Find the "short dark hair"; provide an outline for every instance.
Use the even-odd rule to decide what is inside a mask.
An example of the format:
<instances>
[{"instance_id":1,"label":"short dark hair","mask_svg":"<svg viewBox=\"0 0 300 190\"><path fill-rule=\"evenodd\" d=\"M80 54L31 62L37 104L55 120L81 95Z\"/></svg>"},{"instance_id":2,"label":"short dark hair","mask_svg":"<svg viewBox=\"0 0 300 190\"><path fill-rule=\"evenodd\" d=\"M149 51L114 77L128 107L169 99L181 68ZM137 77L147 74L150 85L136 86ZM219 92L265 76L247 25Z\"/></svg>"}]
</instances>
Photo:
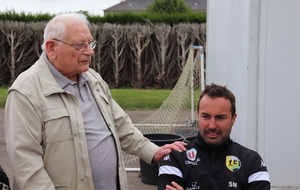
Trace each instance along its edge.
<instances>
[{"instance_id":1,"label":"short dark hair","mask_svg":"<svg viewBox=\"0 0 300 190\"><path fill-rule=\"evenodd\" d=\"M227 99L231 102L231 110L232 116L235 115L236 111L236 100L234 95L226 86L222 86L212 83L210 85L206 85L204 90L201 92L200 97L198 103L197 111L199 111L200 107L199 109L200 100L206 95L211 98L214 98L223 97Z\"/></svg>"}]
</instances>

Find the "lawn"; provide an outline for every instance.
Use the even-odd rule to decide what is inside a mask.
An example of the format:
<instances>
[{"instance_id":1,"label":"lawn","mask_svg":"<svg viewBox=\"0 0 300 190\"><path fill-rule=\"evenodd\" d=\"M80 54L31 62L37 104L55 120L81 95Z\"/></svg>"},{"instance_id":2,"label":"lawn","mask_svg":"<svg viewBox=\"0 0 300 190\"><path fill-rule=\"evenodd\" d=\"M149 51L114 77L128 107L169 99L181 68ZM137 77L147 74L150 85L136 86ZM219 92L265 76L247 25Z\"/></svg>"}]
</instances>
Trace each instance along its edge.
<instances>
[{"instance_id":1,"label":"lawn","mask_svg":"<svg viewBox=\"0 0 300 190\"><path fill-rule=\"evenodd\" d=\"M5 88L0 88L0 108L4 108L6 99L7 97L7 90L9 89Z\"/></svg>"},{"instance_id":2,"label":"lawn","mask_svg":"<svg viewBox=\"0 0 300 190\"><path fill-rule=\"evenodd\" d=\"M111 89L111 92L114 100L125 110L145 110L158 109L163 103L167 98L171 92L171 90L153 90L133 89Z\"/></svg>"},{"instance_id":3,"label":"lawn","mask_svg":"<svg viewBox=\"0 0 300 190\"><path fill-rule=\"evenodd\" d=\"M114 100L125 110L148 110L155 109L159 108L162 103L164 102L171 92L171 90L153 90L133 89L111 89L111 92ZM6 99L7 97L7 88L0 88L0 108L4 108Z\"/></svg>"}]
</instances>

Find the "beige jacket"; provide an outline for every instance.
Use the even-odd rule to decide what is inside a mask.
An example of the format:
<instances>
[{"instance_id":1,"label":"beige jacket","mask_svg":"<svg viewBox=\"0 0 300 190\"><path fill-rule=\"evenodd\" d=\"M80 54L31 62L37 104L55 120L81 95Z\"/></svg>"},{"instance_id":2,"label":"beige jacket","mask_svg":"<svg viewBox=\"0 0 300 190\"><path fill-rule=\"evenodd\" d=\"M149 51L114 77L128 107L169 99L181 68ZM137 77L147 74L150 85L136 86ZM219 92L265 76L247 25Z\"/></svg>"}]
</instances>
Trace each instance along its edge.
<instances>
[{"instance_id":1,"label":"beige jacket","mask_svg":"<svg viewBox=\"0 0 300 190\"><path fill-rule=\"evenodd\" d=\"M65 91L57 84L44 60L43 54L38 61L29 69L21 74L10 88L5 110L5 135L9 159L14 179L14 189L43 190L94 190L94 188L88 154L84 125L79 103L75 96ZM108 87L104 80L94 70L90 69L86 72L91 91L114 137L117 148L118 156L118 169L119 183L122 190L128 189L127 181L121 149L129 153L135 154L148 163L150 163L158 147L147 139L133 126L129 117L112 98Z\"/></svg>"}]
</instances>

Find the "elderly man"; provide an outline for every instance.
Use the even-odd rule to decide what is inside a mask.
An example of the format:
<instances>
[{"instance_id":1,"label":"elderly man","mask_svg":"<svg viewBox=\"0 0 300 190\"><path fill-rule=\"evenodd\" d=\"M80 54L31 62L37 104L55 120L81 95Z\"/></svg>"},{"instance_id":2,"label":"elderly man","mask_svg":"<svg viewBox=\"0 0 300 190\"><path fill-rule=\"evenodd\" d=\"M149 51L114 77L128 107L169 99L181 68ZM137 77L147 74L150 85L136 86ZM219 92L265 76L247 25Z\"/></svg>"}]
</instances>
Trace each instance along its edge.
<instances>
[{"instance_id":1,"label":"elderly man","mask_svg":"<svg viewBox=\"0 0 300 190\"><path fill-rule=\"evenodd\" d=\"M41 56L33 66L19 76L9 90L5 113L5 134L9 159L14 179L14 189L43 190L67 189L72 190L123 190L128 189L121 149L137 156L149 163L161 161L165 155L170 153L172 148L178 151L185 150L183 145L179 142L159 147L149 141L133 126L129 117L112 98L108 87L99 74L89 68L96 43L93 39L88 27L88 22L85 16L81 14L62 14L53 18L47 25L44 32L43 52Z\"/></svg>"},{"instance_id":2,"label":"elderly man","mask_svg":"<svg viewBox=\"0 0 300 190\"><path fill-rule=\"evenodd\" d=\"M198 116L199 132L198 137L186 146L187 152L173 152L165 157L159 169L158 186L158 190L183 190L183 188L190 190L224 190L228 189L233 190L270 190L270 185L269 174L265 164L258 153L244 147L230 139L231 130L235 122L237 116L236 112L235 99L234 95L225 87L214 84L206 86L199 99L197 112Z\"/></svg>"}]
</instances>

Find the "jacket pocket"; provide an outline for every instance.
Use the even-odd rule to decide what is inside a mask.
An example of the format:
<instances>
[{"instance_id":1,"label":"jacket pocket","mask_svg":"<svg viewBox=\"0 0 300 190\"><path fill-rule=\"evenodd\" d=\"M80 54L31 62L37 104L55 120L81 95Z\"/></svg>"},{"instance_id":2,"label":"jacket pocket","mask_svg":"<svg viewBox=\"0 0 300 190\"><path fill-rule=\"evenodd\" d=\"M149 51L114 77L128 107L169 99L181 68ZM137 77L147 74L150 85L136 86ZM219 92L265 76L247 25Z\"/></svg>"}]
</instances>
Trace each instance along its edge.
<instances>
[{"instance_id":1,"label":"jacket pocket","mask_svg":"<svg viewBox=\"0 0 300 190\"><path fill-rule=\"evenodd\" d=\"M70 182L68 181L56 180L58 181L53 181L54 185L56 190L71 190Z\"/></svg>"},{"instance_id":2,"label":"jacket pocket","mask_svg":"<svg viewBox=\"0 0 300 190\"><path fill-rule=\"evenodd\" d=\"M73 139L71 125L69 114L66 108L51 108L53 109L48 109L43 111L44 125L45 125L44 134L46 141L46 143L53 143L61 141L65 141L68 140Z\"/></svg>"},{"instance_id":3,"label":"jacket pocket","mask_svg":"<svg viewBox=\"0 0 300 190\"><path fill-rule=\"evenodd\" d=\"M55 189L58 190L67 190L70 189L66 186L55 186Z\"/></svg>"}]
</instances>

